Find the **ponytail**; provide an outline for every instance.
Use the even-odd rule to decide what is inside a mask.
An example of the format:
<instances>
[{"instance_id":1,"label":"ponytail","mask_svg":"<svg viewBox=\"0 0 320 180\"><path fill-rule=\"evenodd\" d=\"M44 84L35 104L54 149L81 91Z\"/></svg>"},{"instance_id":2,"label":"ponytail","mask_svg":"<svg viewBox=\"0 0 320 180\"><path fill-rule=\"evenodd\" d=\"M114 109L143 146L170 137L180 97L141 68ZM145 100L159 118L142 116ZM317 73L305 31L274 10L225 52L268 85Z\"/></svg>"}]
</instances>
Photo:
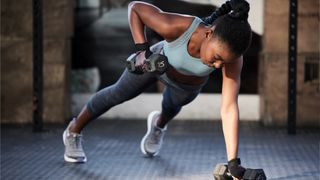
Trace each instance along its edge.
<instances>
[{"instance_id":1,"label":"ponytail","mask_svg":"<svg viewBox=\"0 0 320 180\"><path fill-rule=\"evenodd\" d=\"M202 19L206 24L213 24L213 22L219 17L227 14L232 18L247 21L248 17L248 13L250 9L249 3L244 0L229 0L231 1L227 1L223 4L217 9L209 16Z\"/></svg>"},{"instance_id":2,"label":"ponytail","mask_svg":"<svg viewBox=\"0 0 320 180\"><path fill-rule=\"evenodd\" d=\"M252 34L250 25L248 21L247 21L250 8L249 3L244 0L230 0L224 4L229 4L232 10L231 12L220 16L211 24L215 27L214 29L213 36L218 38L222 41L228 44L230 50L236 55L240 55L244 53L248 48L251 42Z\"/></svg>"},{"instance_id":3,"label":"ponytail","mask_svg":"<svg viewBox=\"0 0 320 180\"><path fill-rule=\"evenodd\" d=\"M228 15L232 18L233 18L245 21L247 21L248 17L249 9L250 11L250 6L248 2L244 0L231 0L230 3L233 11Z\"/></svg>"},{"instance_id":4,"label":"ponytail","mask_svg":"<svg viewBox=\"0 0 320 180\"><path fill-rule=\"evenodd\" d=\"M212 24L217 18L221 16L229 13L232 9L230 3L230 1L228 1L223 4L211 14L211 15L204 18L203 17L203 21L207 24Z\"/></svg>"}]
</instances>

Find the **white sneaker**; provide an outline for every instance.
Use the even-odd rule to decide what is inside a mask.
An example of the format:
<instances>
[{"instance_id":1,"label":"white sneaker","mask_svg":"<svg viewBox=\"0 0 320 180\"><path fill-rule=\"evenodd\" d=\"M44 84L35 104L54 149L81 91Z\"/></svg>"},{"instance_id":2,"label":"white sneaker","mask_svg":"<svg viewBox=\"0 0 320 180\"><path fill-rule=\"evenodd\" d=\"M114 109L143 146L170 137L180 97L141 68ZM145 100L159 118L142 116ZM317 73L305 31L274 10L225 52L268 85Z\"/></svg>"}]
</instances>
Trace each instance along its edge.
<instances>
[{"instance_id":1,"label":"white sneaker","mask_svg":"<svg viewBox=\"0 0 320 180\"><path fill-rule=\"evenodd\" d=\"M149 114L147 122L147 132L143 138L142 138L140 146L142 153L150 157L158 155L159 152L161 148L163 140L163 138L167 129L167 124L163 129L156 126L158 125L156 125L158 117L160 116L160 112L156 111L154 111Z\"/></svg>"},{"instance_id":2,"label":"white sneaker","mask_svg":"<svg viewBox=\"0 0 320 180\"><path fill-rule=\"evenodd\" d=\"M87 161L86 155L85 154L83 150L82 143L82 136L81 134L73 133L69 131L69 128L71 124L74 120L72 120L69 124L65 131L63 133L63 140L65 147L64 160L68 162L77 163L83 163Z\"/></svg>"}]
</instances>

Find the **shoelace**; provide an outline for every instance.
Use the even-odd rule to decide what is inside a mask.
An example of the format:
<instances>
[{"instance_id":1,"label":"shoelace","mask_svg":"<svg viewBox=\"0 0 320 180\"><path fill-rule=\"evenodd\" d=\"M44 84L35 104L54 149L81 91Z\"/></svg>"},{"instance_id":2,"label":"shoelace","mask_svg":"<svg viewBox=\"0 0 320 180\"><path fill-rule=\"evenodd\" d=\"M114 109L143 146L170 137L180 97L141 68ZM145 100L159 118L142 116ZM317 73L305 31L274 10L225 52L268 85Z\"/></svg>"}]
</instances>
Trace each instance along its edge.
<instances>
[{"instance_id":1,"label":"shoelace","mask_svg":"<svg viewBox=\"0 0 320 180\"><path fill-rule=\"evenodd\" d=\"M82 149L82 140L83 142L82 137L81 135L71 135L73 136L72 140L75 145L76 149Z\"/></svg>"}]
</instances>

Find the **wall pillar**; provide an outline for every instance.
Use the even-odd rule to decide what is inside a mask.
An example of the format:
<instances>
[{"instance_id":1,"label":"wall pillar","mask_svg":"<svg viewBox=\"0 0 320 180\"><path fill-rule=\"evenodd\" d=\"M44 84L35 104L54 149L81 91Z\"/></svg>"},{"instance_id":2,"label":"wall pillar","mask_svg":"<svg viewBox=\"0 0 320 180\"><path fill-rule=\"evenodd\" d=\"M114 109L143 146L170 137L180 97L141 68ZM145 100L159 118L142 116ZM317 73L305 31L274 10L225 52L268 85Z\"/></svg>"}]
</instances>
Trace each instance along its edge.
<instances>
[{"instance_id":1,"label":"wall pillar","mask_svg":"<svg viewBox=\"0 0 320 180\"><path fill-rule=\"evenodd\" d=\"M264 124L268 125L287 126L288 99L287 95L288 91L288 35L289 13L289 0L277 1L279 0L269 0L265 1L264 22L263 49L259 63L259 93L261 97L261 116ZM297 126L315 126L319 127L320 113L320 103L319 74L316 78L309 80L306 77L310 75L308 64L312 64L313 68L319 68L319 1L314 0L308 1L299 0L298 3L298 23L297 76Z\"/></svg>"},{"instance_id":2,"label":"wall pillar","mask_svg":"<svg viewBox=\"0 0 320 180\"><path fill-rule=\"evenodd\" d=\"M1 37L1 123L32 123L33 103L32 105L33 89L33 76L32 71L33 55L32 49L33 39L32 34L33 30L32 21L32 0L1 0L1 12L2 16ZM60 122L64 122L70 117L69 88L69 78L71 58L71 38L73 35L73 17L74 6L73 1L63 0L64 1L43 0L44 40L44 90L43 94L44 100L43 118L45 123Z\"/></svg>"}]
</instances>

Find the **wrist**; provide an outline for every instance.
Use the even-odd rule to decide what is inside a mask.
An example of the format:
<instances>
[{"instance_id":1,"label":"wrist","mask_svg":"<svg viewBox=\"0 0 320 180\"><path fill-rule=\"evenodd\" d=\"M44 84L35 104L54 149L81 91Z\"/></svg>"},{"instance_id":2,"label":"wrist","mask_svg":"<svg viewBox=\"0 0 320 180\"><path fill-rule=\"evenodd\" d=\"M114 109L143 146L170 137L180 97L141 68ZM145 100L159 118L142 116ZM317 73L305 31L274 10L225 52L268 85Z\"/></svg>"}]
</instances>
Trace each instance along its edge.
<instances>
[{"instance_id":1,"label":"wrist","mask_svg":"<svg viewBox=\"0 0 320 180\"><path fill-rule=\"evenodd\" d=\"M228 161L228 166L236 166L241 165L241 161L240 158L235 158Z\"/></svg>"},{"instance_id":2,"label":"wrist","mask_svg":"<svg viewBox=\"0 0 320 180\"><path fill-rule=\"evenodd\" d=\"M145 43L136 43L135 46L135 50L138 51L144 51L150 48L150 46L148 42L143 42Z\"/></svg>"},{"instance_id":3,"label":"wrist","mask_svg":"<svg viewBox=\"0 0 320 180\"><path fill-rule=\"evenodd\" d=\"M239 179L242 178L245 172L245 168L241 166L241 162L240 158L237 158L233 159L229 161L228 162L228 169L232 176L233 176Z\"/></svg>"},{"instance_id":4,"label":"wrist","mask_svg":"<svg viewBox=\"0 0 320 180\"><path fill-rule=\"evenodd\" d=\"M152 53L150 50L150 46L148 42L144 42L146 43L137 43L135 44L135 48L136 52L145 52L145 58L148 58Z\"/></svg>"}]
</instances>

